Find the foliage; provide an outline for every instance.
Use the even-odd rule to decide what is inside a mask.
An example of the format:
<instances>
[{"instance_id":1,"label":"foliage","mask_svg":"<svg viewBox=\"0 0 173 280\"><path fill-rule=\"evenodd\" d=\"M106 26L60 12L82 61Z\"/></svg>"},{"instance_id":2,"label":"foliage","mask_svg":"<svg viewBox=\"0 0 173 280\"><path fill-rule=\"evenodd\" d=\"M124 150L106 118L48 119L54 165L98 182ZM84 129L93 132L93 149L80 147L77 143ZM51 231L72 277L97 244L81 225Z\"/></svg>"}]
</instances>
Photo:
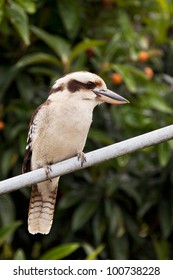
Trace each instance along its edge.
<instances>
[{"instance_id":1,"label":"foliage","mask_svg":"<svg viewBox=\"0 0 173 280\"><path fill-rule=\"evenodd\" d=\"M98 73L106 82L109 88L121 94L130 100L130 104L117 107L112 107L105 104L95 110L94 120L85 149L89 151L172 123L173 105L173 72L172 68L173 46L173 0L154 0L148 1L132 0L66 1L55 0L49 1L23 0L0 0L0 54L1 58L0 73L0 152L1 156L0 167L0 178L4 179L21 173L21 168L25 147L29 120L34 109L46 99L51 84L62 75L71 71L86 70ZM0 197L0 233L1 259L57 259L62 258L85 259L171 259L173 255L173 190L172 159L173 141L168 142L125 156L61 178L54 223L51 233L46 236L31 236L27 230L27 215L29 195L29 188ZM146 72L146 67L151 70Z\"/></svg>"}]
</instances>

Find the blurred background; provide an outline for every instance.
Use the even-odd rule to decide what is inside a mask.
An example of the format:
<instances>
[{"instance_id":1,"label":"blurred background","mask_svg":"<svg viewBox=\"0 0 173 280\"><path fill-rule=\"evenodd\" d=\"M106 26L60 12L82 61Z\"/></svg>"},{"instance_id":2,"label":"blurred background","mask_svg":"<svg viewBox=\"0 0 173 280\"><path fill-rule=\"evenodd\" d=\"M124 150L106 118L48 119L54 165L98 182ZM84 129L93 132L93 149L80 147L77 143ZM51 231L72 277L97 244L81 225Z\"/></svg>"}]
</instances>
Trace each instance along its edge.
<instances>
[{"instance_id":1,"label":"blurred background","mask_svg":"<svg viewBox=\"0 0 173 280\"><path fill-rule=\"evenodd\" d=\"M32 0L0 0L0 176L1 180L20 174L23 160L30 117L37 106L44 102L54 81L66 73L81 70L86 70L97 73L104 79L108 87L128 99L130 104L115 107L105 104L95 109L93 122L85 148L86 152L168 125L172 124L173 114L173 0L152 0L148 1L136 0ZM173 255L173 140L92 167L61 178L53 226L49 235L45 236L39 235L33 236L28 233L27 222L30 188L24 188L18 191L0 196L0 259L172 259Z\"/></svg>"}]
</instances>

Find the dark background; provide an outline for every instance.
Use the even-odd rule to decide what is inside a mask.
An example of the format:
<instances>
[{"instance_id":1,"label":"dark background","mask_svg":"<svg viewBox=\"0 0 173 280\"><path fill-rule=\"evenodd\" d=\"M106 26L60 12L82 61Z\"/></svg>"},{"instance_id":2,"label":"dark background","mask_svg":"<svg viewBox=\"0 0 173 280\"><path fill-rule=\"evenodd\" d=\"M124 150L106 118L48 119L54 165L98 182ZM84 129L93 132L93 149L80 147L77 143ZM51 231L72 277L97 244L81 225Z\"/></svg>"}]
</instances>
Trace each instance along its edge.
<instances>
[{"instance_id":1,"label":"dark background","mask_svg":"<svg viewBox=\"0 0 173 280\"><path fill-rule=\"evenodd\" d=\"M51 86L56 79L69 72L81 70L93 71L104 79L108 87L130 100L130 104L116 107L105 104L96 109L94 113L94 121L86 143L85 152L90 151L171 124L173 117L173 0L153 0L149 1L135 0L100 0L96 1L70 0L24 0L5 0L0 7L0 179L5 179L20 174L26 142L29 120L36 107L45 101ZM45 236L40 235L32 236L27 232L27 217L30 187L0 197L0 259L7 259L87 259L173 259L173 183L172 158L173 140L92 167L61 178L53 227L49 235Z\"/></svg>"}]
</instances>

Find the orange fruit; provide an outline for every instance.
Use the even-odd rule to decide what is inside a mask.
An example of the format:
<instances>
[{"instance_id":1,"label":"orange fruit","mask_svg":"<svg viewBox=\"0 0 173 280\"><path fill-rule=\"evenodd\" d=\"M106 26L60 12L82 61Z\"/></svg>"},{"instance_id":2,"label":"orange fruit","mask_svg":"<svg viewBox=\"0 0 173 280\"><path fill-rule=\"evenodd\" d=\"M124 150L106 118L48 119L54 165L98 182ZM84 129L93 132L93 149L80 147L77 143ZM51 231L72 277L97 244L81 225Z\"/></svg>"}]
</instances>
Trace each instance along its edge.
<instances>
[{"instance_id":1,"label":"orange fruit","mask_svg":"<svg viewBox=\"0 0 173 280\"><path fill-rule=\"evenodd\" d=\"M146 75L149 79L153 78L154 74L154 70L153 72L152 68L148 67L146 67L145 66L144 71Z\"/></svg>"},{"instance_id":2,"label":"orange fruit","mask_svg":"<svg viewBox=\"0 0 173 280\"><path fill-rule=\"evenodd\" d=\"M148 60L149 59L149 55L147 51L140 51L138 55L138 60L144 62Z\"/></svg>"},{"instance_id":3,"label":"orange fruit","mask_svg":"<svg viewBox=\"0 0 173 280\"><path fill-rule=\"evenodd\" d=\"M2 121L0 121L0 130L3 130L5 126L5 123Z\"/></svg>"},{"instance_id":4,"label":"orange fruit","mask_svg":"<svg viewBox=\"0 0 173 280\"><path fill-rule=\"evenodd\" d=\"M117 73L113 73L111 76L112 82L117 85L120 85L122 83L123 79L121 75L122 74Z\"/></svg>"}]
</instances>

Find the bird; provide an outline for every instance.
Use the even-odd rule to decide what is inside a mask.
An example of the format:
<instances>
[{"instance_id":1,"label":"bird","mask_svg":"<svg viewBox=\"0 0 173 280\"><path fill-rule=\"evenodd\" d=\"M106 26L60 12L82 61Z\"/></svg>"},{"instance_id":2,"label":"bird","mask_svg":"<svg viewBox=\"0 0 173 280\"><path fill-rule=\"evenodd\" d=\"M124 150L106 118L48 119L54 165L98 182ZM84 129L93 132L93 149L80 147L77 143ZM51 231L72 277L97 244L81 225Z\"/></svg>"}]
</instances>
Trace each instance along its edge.
<instances>
[{"instance_id":1,"label":"bird","mask_svg":"<svg viewBox=\"0 0 173 280\"><path fill-rule=\"evenodd\" d=\"M58 187L59 177L53 178L50 177L51 169L50 165L76 156L81 160L81 165L86 161L83 151L92 121L93 111L96 106L105 102L115 105L129 103L127 99L108 89L103 79L94 73L83 71L69 73L58 79L55 82L50 90L47 100L36 109L31 118L30 122L26 148L22 168L23 173L28 172L43 167L47 175L46 181L32 185L28 215L28 230L30 234L48 234L52 226Z\"/></svg>"}]
</instances>

